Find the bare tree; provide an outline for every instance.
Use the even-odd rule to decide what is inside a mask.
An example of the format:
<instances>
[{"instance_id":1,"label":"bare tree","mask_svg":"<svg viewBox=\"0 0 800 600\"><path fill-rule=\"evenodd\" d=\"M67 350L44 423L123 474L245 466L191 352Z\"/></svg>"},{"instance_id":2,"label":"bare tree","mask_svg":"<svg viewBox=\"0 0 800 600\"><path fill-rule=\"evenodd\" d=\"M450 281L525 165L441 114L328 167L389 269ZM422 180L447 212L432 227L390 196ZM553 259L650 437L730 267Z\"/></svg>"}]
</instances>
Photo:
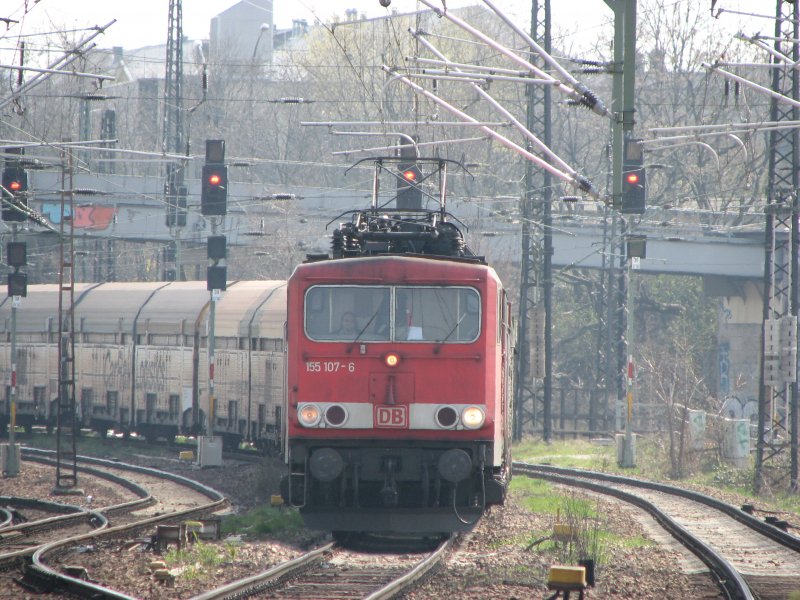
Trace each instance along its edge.
<instances>
[{"instance_id":1,"label":"bare tree","mask_svg":"<svg viewBox=\"0 0 800 600\"><path fill-rule=\"evenodd\" d=\"M669 345L651 345L641 353L642 363L642 379L646 380L650 399L660 402L665 421L670 477L681 478L687 475L690 451L688 421L689 409L707 409L708 393L703 377L701 365L697 360L697 345L692 335L686 329L682 328L674 333Z\"/></svg>"}]
</instances>

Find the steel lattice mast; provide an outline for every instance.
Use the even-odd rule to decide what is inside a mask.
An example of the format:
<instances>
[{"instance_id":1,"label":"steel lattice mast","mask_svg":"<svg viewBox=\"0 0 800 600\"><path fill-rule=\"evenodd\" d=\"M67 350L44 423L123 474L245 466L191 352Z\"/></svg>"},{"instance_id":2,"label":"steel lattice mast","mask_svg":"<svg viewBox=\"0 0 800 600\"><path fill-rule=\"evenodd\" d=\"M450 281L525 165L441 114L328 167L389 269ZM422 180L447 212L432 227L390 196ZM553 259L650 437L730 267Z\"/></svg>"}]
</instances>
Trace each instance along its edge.
<instances>
[{"instance_id":1,"label":"steel lattice mast","mask_svg":"<svg viewBox=\"0 0 800 600\"><path fill-rule=\"evenodd\" d=\"M167 49L166 54L166 68L164 98L164 128L162 134L162 149L166 152L182 153L184 149L183 98L182 92L183 78L182 22L182 0L170 0L169 4Z\"/></svg>"},{"instance_id":2,"label":"steel lattice mast","mask_svg":"<svg viewBox=\"0 0 800 600\"><path fill-rule=\"evenodd\" d=\"M75 370L74 303L74 233L72 216L74 212L73 163L72 151L67 147L63 154L60 212L59 279L58 326L58 396L55 403L56 409L56 490L74 488L77 484L77 448L76 444L78 431L77 412L75 393Z\"/></svg>"},{"instance_id":3,"label":"steel lattice mast","mask_svg":"<svg viewBox=\"0 0 800 600\"><path fill-rule=\"evenodd\" d=\"M515 414L514 439L520 439L527 426L535 427L541 419L544 440L551 438L552 360L551 323L552 287L551 183L552 177L548 171L536 168L529 160L526 165L525 192L522 202L522 235L517 374L515 380ZM547 147L551 147L551 86L531 86L527 87L527 129L534 133ZM531 37L549 54L551 50L550 21L550 0L532 0L531 25ZM538 66L543 66L543 60L533 52L529 60ZM529 142L527 150L533 151Z\"/></svg>"},{"instance_id":4,"label":"steel lattice mast","mask_svg":"<svg viewBox=\"0 0 800 600\"><path fill-rule=\"evenodd\" d=\"M169 4L165 83L164 84L164 109L162 139L162 152L184 153L185 145L183 99L183 67L182 0L170 0ZM168 227L174 228L174 240L175 253L172 259L176 264L175 278L181 281L180 264L180 229L185 222L186 198L184 183L184 169L183 164L167 163L165 177L165 200L167 207L166 223Z\"/></svg>"},{"instance_id":5,"label":"steel lattice mast","mask_svg":"<svg viewBox=\"0 0 800 600\"><path fill-rule=\"evenodd\" d=\"M624 255L622 230L624 226L616 211L604 206L603 213L603 251L601 259L599 302L596 311L598 321L596 363L597 380L593 390L589 410L589 431L612 431L622 429L623 425L615 415L618 399L624 396L622 373L625 369L624 324L624 308L625 286L623 265Z\"/></svg>"},{"instance_id":6,"label":"steel lattice mast","mask_svg":"<svg viewBox=\"0 0 800 600\"><path fill-rule=\"evenodd\" d=\"M798 440L797 361L791 350L792 342L796 349L798 302L798 207L798 128L773 129L770 133L769 175L765 239L766 243L765 261L764 326L762 345L755 475L755 487L758 492L765 486L774 487L788 483L795 491L798 486ZM799 33L797 4L777 0L775 48L796 63L800 57L796 41ZM792 68L773 68L772 90L797 101L799 80L797 70ZM797 107L772 99L771 108L771 121L796 121L800 115Z\"/></svg>"}]
</instances>

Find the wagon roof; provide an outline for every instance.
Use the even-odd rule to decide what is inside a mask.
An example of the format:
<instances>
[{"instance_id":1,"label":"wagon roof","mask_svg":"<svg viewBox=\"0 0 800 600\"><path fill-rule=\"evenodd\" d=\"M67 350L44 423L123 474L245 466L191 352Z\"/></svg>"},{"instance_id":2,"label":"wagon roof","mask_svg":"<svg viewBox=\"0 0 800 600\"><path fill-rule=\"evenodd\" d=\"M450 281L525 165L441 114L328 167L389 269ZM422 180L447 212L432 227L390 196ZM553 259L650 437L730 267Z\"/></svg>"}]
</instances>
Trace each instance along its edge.
<instances>
[{"instance_id":1,"label":"wagon roof","mask_svg":"<svg viewBox=\"0 0 800 600\"><path fill-rule=\"evenodd\" d=\"M215 311L215 334L219 336L236 337L249 337L282 338L286 307L286 281L273 280L275 281L241 281L229 286L226 292L222 294Z\"/></svg>"},{"instance_id":2,"label":"wagon roof","mask_svg":"<svg viewBox=\"0 0 800 600\"><path fill-rule=\"evenodd\" d=\"M112 334L123 333L141 333L176 335L191 335L197 326L201 326L201 333L205 336L210 296L205 281L181 282L114 282L99 284L74 284L75 331ZM234 337L282 337L286 302L285 281L241 281L230 283L227 291L223 292L216 307L215 324L215 335ZM28 285L28 296L23 299L17 311L17 332L57 332L59 288L56 284ZM11 298L0 298L0 331L11 331Z\"/></svg>"},{"instance_id":3,"label":"wagon roof","mask_svg":"<svg viewBox=\"0 0 800 600\"><path fill-rule=\"evenodd\" d=\"M201 317L210 299L205 281L179 281L166 284L162 283L142 307L135 323L136 333L141 334L192 335L196 324Z\"/></svg>"},{"instance_id":4,"label":"wagon roof","mask_svg":"<svg viewBox=\"0 0 800 600\"><path fill-rule=\"evenodd\" d=\"M59 291L59 284L28 285L28 295L22 299L16 313L17 331L21 333L58 331ZM11 331L11 318L12 298L5 296L0 301L0 331ZM98 285L94 283L75 283L74 288L74 297L76 301L85 293Z\"/></svg>"}]
</instances>

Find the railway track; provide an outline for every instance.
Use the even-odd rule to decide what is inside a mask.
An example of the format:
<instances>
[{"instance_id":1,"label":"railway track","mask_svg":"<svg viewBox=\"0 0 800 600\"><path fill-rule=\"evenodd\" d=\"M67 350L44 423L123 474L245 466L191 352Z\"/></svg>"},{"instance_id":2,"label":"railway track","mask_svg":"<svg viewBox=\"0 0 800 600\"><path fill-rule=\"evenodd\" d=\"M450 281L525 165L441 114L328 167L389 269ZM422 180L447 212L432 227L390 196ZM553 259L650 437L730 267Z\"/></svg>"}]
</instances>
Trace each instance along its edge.
<instances>
[{"instance_id":1,"label":"railway track","mask_svg":"<svg viewBox=\"0 0 800 600\"><path fill-rule=\"evenodd\" d=\"M745 600L756 598L763 600L785 598L800 586L800 538L759 520L738 508L702 494L677 487L608 474L534 464L514 463L514 474L545 479L573 487L579 487L603 494L611 495L645 510L677 540L703 562L717 582L725 597Z\"/></svg>"},{"instance_id":2,"label":"railway track","mask_svg":"<svg viewBox=\"0 0 800 600\"><path fill-rule=\"evenodd\" d=\"M317 600L321 598L329 600L361 598L369 600L386 600L410 589L440 563L452 547L455 537L451 536L441 542L435 550L421 556L417 553L408 553L377 556L348 550L334 543L330 543L262 573L232 583L196 596L191 600L222 600L231 598L258 597L280 598L296 600Z\"/></svg>"},{"instance_id":3,"label":"railway track","mask_svg":"<svg viewBox=\"0 0 800 600\"><path fill-rule=\"evenodd\" d=\"M161 523L199 517L223 507L227 501L222 495L208 487L180 476L149 468L80 456L81 470L115 481L135 492L139 497L134 500L90 511L77 508L66 515L54 518L48 518L0 530L4 536L15 529L23 531L27 529L46 530L70 519L80 519L90 515L100 520L103 527L87 532L55 531L55 538L43 543L30 544L0 557L0 565L7 569L25 559L24 585L35 590L60 593L65 591L78 596L96 598L129 598L124 593L107 588L96 582L89 581L86 574L65 565L81 560L72 553L74 549L121 538L128 539ZM151 490L125 478L122 473L137 473L137 480L158 483L163 493L167 485L174 486L167 502L156 502ZM52 452L25 448L23 455L24 459L47 463L52 460ZM122 515L115 520L127 523L110 526L106 514Z\"/></svg>"},{"instance_id":4,"label":"railway track","mask_svg":"<svg viewBox=\"0 0 800 600\"><path fill-rule=\"evenodd\" d=\"M136 499L91 510L59 502L51 502L36 499L0 496L0 504L17 510L19 515L23 510L26 517L25 522L15 524L9 521L0 531L0 570L6 570L18 560L32 555L40 548L49 542L108 527L110 515L124 515L133 511L156 503L155 498L145 488L117 474L83 465L78 471L116 484L132 493ZM49 466L55 466L55 461L47 455L26 449L25 458Z\"/></svg>"},{"instance_id":5,"label":"railway track","mask_svg":"<svg viewBox=\"0 0 800 600\"><path fill-rule=\"evenodd\" d=\"M33 510L45 516L16 525L11 524L0 530L0 567L20 557L29 556L47 541L68 535L76 535L83 532L108 527L108 521L101 511L85 510L77 506L46 501L11 497L0 497L0 503L16 510ZM35 533L39 536L34 538Z\"/></svg>"}]
</instances>

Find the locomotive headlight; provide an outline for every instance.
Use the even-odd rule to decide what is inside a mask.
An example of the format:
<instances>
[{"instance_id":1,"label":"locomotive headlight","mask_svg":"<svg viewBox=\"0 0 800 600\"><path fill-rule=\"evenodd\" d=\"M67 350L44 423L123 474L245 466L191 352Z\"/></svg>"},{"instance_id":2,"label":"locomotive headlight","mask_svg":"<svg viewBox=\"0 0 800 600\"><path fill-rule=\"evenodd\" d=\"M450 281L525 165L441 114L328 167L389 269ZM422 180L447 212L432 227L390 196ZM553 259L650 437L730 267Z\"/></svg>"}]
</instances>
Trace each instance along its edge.
<instances>
[{"instance_id":1,"label":"locomotive headlight","mask_svg":"<svg viewBox=\"0 0 800 600\"><path fill-rule=\"evenodd\" d=\"M435 413L436 424L440 427L446 429L451 429L456 426L458 418L458 414L453 407L445 405L438 408Z\"/></svg>"},{"instance_id":2,"label":"locomotive headlight","mask_svg":"<svg viewBox=\"0 0 800 600\"><path fill-rule=\"evenodd\" d=\"M314 427L319 423L321 416L321 412L318 406L314 404L304 404L298 407L298 418L302 426L307 427Z\"/></svg>"},{"instance_id":3,"label":"locomotive headlight","mask_svg":"<svg viewBox=\"0 0 800 600\"><path fill-rule=\"evenodd\" d=\"M327 407L324 414L325 421L329 426L338 427L344 424L347 418L347 411L342 405L334 404Z\"/></svg>"},{"instance_id":4,"label":"locomotive headlight","mask_svg":"<svg viewBox=\"0 0 800 600\"><path fill-rule=\"evenodd\" d=\"M464 427L468 429L477 429L483 426L485 419L485 414L483 409L477 406L469 406L462 411L461 420Z\"/></svg>"},{"instance_id":5,"label":"locomotive headlight","mask_svg":"<svg viewBox=\"0 0 800 600\"><path fill-rule=\"evenodd\" d=\"M384 357L384 361L387 367L396 367L400 361L399 356L395 353L389 353Z\"/></svg>"}]
</instances>

